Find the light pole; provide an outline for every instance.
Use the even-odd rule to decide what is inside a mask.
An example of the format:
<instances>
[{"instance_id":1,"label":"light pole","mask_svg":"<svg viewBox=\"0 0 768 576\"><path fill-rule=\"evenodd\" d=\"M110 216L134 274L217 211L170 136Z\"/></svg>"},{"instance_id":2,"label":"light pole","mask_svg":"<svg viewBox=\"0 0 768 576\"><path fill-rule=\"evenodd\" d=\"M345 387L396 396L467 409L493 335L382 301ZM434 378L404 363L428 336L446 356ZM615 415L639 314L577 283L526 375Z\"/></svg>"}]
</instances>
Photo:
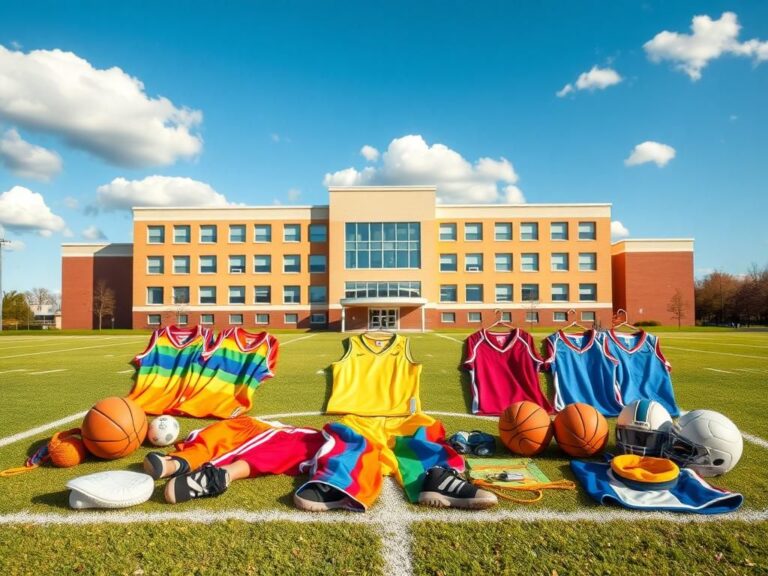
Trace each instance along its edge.
<instances>
[{"instance_id":1,"label":"light pole","mask_svg":"<svg viewBox=\"0 0 768 576\"><path fill-rule=\"evenodd\" d=\"M2 278L2 258L3 246L11 242L0 237L0 333L3 328L3 303Z\"/></svg>"}]
</instances>

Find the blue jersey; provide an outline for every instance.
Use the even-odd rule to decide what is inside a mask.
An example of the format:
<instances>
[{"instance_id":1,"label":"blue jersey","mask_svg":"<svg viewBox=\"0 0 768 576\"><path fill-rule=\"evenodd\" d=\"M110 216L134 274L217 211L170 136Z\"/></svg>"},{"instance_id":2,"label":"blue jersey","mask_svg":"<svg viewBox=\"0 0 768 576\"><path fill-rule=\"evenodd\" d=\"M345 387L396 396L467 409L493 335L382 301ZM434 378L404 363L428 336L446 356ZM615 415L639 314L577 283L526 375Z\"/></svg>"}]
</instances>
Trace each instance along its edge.
<instances>
[{"instance_id":1,"label":"blue jersey","mask_svg":"<svg viewBox=\"0 0 768 576\"><path fill-rule=\"evenodd\" d=\"M741 494L712 487L693 471L686 468L681 469L676 486L666 490L637 490L630 488L614 475L608 463L571 460L571 468L580 483L592 499L602 504L617 504L627 508L648 511L662 511L707 514L715 514L736 511L744 501Z\"/></svg>"},{"instance_id":2,"label":"blue jersey","mask_svg":"<svg viewBox=\"0 0 768 576\"><path fill-rule=\"evenodd\" d=\"M655 400L667 409L672 417L677 417L680 412L675 400L670 375L671 367L661 352L658 338L642 330L635 333L618 333L610 329L599 337L605 340L606 350L619 361L618 382L622 400L626 404L643 399Z\"/></svg>"},{"instance_id":3,"label":"blue jersey","mask_svg":"<svg viewBox=\"0 0 768 576\"><path fill-rule=\"evenodd\" d=\"M568 334L560 330L550 335L546 340L548 355L545 365L553 373L554 387L554 405L558 412L571 403L585 403L592 406L605 416L617 416L623 407L622 400L617 381L618 361L605 350L605 340L599 338L593 329L580 334Z\"/></svg>"}]
</instances>

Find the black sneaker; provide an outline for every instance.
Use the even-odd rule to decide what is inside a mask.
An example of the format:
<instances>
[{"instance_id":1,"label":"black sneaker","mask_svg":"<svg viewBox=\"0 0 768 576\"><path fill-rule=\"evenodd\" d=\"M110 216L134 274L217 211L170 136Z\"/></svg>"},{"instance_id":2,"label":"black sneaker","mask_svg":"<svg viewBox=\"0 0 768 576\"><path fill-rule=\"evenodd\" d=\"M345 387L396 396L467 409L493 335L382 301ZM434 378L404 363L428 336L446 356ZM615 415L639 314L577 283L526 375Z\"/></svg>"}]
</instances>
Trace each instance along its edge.
<instances>
[{"instance_id":1,"label":"black sneaker","mask_svg":"<svg viewBox=\"0 0 768 576\"><path fill-rule=\"evenodd\" d=\"M228 471L208 463L203 466L200 470L171 479L168 483L165 490L165 500L170 503L178 503L201 497L217 496L225 492L230 482Z\"/></svg>"},{"instance_id":2,"label":"black sneaker","mask_svg":"<svg viewBox=\"0 0 768 576\"><path fill-rule=\"evenodd\" d=\"M189 472L189 466L187 462L181 458L174 456L166 457L163 453L157 452L150 452L145 457L143 463L144 471L155 480L165 477L173 477L185 474ZM165 476L163 474L165 464L169 462L167 459L168 458L179 463L178 467L176 471Z\"/></svg>"},{"instance_id":3,"label":"black sneaker","mask_svg":"<svg viewBox=\"0 0 768 576\"><path fill-rule=\"evenodd\" d=\"M488 508L497 504L497 496L491 492L477 488L462 478L458 472L453 469L436 466L428 470L427 474L423 482L419 498L419 503L430 506L439 507L449 507L479 509Z\"/></svg>"},{"instance_id":4,"label":"black sneaker","mask_svg":"<svg viewBox=\"0 0 768 576\"><path fill-rule=\"evenodd\" d=\"M312 482L297 490L294 494L294 502L297 508L312 512L317 512L346 507L347 495L339 489L324 483L318 482Z\"/></svg>"}]
</instances>

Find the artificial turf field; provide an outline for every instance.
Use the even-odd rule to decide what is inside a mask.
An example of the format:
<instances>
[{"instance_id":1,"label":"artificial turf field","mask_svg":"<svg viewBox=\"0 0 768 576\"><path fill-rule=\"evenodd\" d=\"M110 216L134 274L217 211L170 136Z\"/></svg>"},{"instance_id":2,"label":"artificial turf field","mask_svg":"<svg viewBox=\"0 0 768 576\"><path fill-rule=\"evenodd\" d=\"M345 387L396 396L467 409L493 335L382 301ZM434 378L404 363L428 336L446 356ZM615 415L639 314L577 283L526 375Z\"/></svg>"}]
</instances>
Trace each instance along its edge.
<instances>
[{"instance_id":1,"label":"artificial turf field","mask_svg":"<svg viewBox=\"0 0 768 576\"><path fill-rule=\"evenodd\" d=\"M293 508L292 493L302 478L268 477L237 482L222 496L174 506L164 503L160 481L151 501L119 512L69 510L65 483L75 476L111 469L140 470L147 446L121 460L106 462L90 460L74 469L44 467L24 475L0 479L0 574L484 574L768 574L768 381L768 332L690 331L661 332L662 347L673 368L675 393L682 409L710 408L725 413L745 434L744 454L737 468L713 483L745 494L745 504L738 513L716 517L685 515L651 515L595 505L581 492L550 492L535 506L503 502L488 511L431 510L406 503L399 488L388 483L377 505L364 515L338 511L314 516ZM82 413L102 397L127 394L131 387L131 357L145 348L148 333L111 336L0 336L0 469L21 465L30 452L56 431L80 425ZM277 335L282 344L276 374L257 391L255 415L278 415L283 423L319 427L329 418L320 414L331 388L324 369L343 354L343 336L336 333L295 333ZM467 381L459 366L465 332L411 334L413 355L424 364L421 392L423 408L444 422L448 432L478 429L496 434L496 420L469 417ZM568 462L554 445L535 461L551 480L571 479ZM180 419L184 434L204 424L201 420ZM538 343L549 331L534 333Z\"/></svg>"}]
</instances>

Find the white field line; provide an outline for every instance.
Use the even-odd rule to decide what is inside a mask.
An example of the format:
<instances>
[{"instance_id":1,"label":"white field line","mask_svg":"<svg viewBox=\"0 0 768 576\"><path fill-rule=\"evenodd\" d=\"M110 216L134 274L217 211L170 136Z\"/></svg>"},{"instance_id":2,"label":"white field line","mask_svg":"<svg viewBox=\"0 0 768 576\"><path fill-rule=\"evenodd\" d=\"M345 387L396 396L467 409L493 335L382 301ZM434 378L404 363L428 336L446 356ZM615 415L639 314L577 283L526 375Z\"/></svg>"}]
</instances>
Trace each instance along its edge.
<instances>
[{"instance_id":1,"label":"white field line","mask_svg":"<svg viewBox=\"0 0 768 576\"><path fill-rule=\"evenodd\" d=\"M732 374L734 374L734 372L718 369L706 367L703 369L719 373Z\"/></svg>"},{"instance_id":2,"label":"white field line","mask_svg":"<svg viewBox=\"0 0 768 576\"><path fill-rule=\"evenodd\" d=\"M762 345L746 344L730 342L725 342L709 338L678 337L662 334L661 337L666 341L671 339L689 341L700 343L710 343L714 345L720 346L743 347L763 349L768 348L768 345Z\"/></svg>"},{"instance_id":3,"label":"white field line","mask_svg":"<svg viewBox=\"0 0 768 576\"><path fill-rule=\"evenodd\" d=\"M41 342L39 342L35 336L31 336L22 342L26 342L27 343L14 346L2 346L2 350L4 351L12 349L40 347L42 345L55 345L60 343L52 339ZM135 338L136 337L124 336L113 336L109 337L89 336L84 336L80 337L70 337L74 339L89 339L101 341L119 339L128 337L131 338ZM4 342L0 339L0 343Z\"/></svg>"},{"instance_id":4,"label":"white field line","mask_svg":"<svg viewBox=\"0 0 768 576\"><path fill-rule=\"evenodd\" d=\"M464 341L462 340L457 339L450 336L445 335L437 333L434 333L435 336L446 339L456 342L460 344L464 344Z\"/></svg>"},{"instance_id":5,"label":"white field line","mask_svg":"<svg viewBox=\"0 0 768 576\"><path fill-rule=\"evenodd\" d=\"M20 369L12 369L8 370L0 371L0 374L12 373L17 372L24 372L28 370L29 369L22 368L18 368Z\"/></svg>"},{"instance_id":6,"label":"white field line","mask_svg":"<svg viewBox=\"0 0 768 576\"><path fill-rule=\"evenodd\" d=\"M63 369L54 369L42 371L32 372L28 372L27 375L39 375L62 372L69 370L65 368L61 368Z\"/></svg>"},{"instance_id":7,"label":"white field line","mask_svg":"<svg viewBox=\"0 0 768 576\"><path fill-rule=\"evenodd\" d=\"M683 348L665 345L663 350L675 350L693 352L708 354L722 355L762 360L768 361L768 356L756 356L739 354L726 352L712 351L693 349Z\"/></svg>"},{"instance_id":8,"label":"white field line","mask_svg":"<svg viewBox=\"0 0 768 576\"><path fill-rule=\"evenodd\" d=\"M287 341L285 342L279 341L279 346L284 346L292 343L311 338L317 335L318 334L314 333Z\"/></svg>"},{"instance_id":9,"label":"white field line","mask_svg":"<svg viewBox=\"0 0 768 576\"><path fill-rule=\"evenodd\" d=\"M768 372L768 370L764 370L752 368L734 368L734 370L741 372L755 373L762 374Z\"/></svg>"},{"instance_id":10,"label":"white field line","mask_svg":"<svg viewBox=\"0 0 768 576\"><path fill-rule=\"evenodd\" d=\"M124 342L100 345L80 347L67 349L62 349L29 353L20 354L5 356L0 356L0 360L5 359L51 354L56 354L65 352L83 350L117 346L129 344L135 345L136 341L127 341L129 342Z\"/></svg>"},{"instance_id":11,"label":"white field line","mask_svg":"<svg viewBox=\"0 0 768 576\"><path fill-rule=\"evenodd\" d=\"M135 371L135 368L131 368L131 369L124 370L116 372L118 374L123 374L130 373Z\"/></svg>"},{"instance_id":12,"label":"white field line","mask_svg":"<svg viewBox=\"0 0 768 576\"><path fill-rule=\"evenodd\" d=\"M37 427L27 431L18 433L4 438L0 438L0 447L2 447L30 437L46 431L83 418L88 411L84 411L66 417Z\"/></svg>"},{"instance_id":13,"label":"white field line","mask_svg":"<svg viewBox=\"0 0 768 576\"><path fill-rule=\"evenodd\" d=\"M754 444L763 448L764 449L768 450L768 441L765 440L757 436L750 434L742 432L742 437L746 440Z\"/></svg>"}]
</instances>

